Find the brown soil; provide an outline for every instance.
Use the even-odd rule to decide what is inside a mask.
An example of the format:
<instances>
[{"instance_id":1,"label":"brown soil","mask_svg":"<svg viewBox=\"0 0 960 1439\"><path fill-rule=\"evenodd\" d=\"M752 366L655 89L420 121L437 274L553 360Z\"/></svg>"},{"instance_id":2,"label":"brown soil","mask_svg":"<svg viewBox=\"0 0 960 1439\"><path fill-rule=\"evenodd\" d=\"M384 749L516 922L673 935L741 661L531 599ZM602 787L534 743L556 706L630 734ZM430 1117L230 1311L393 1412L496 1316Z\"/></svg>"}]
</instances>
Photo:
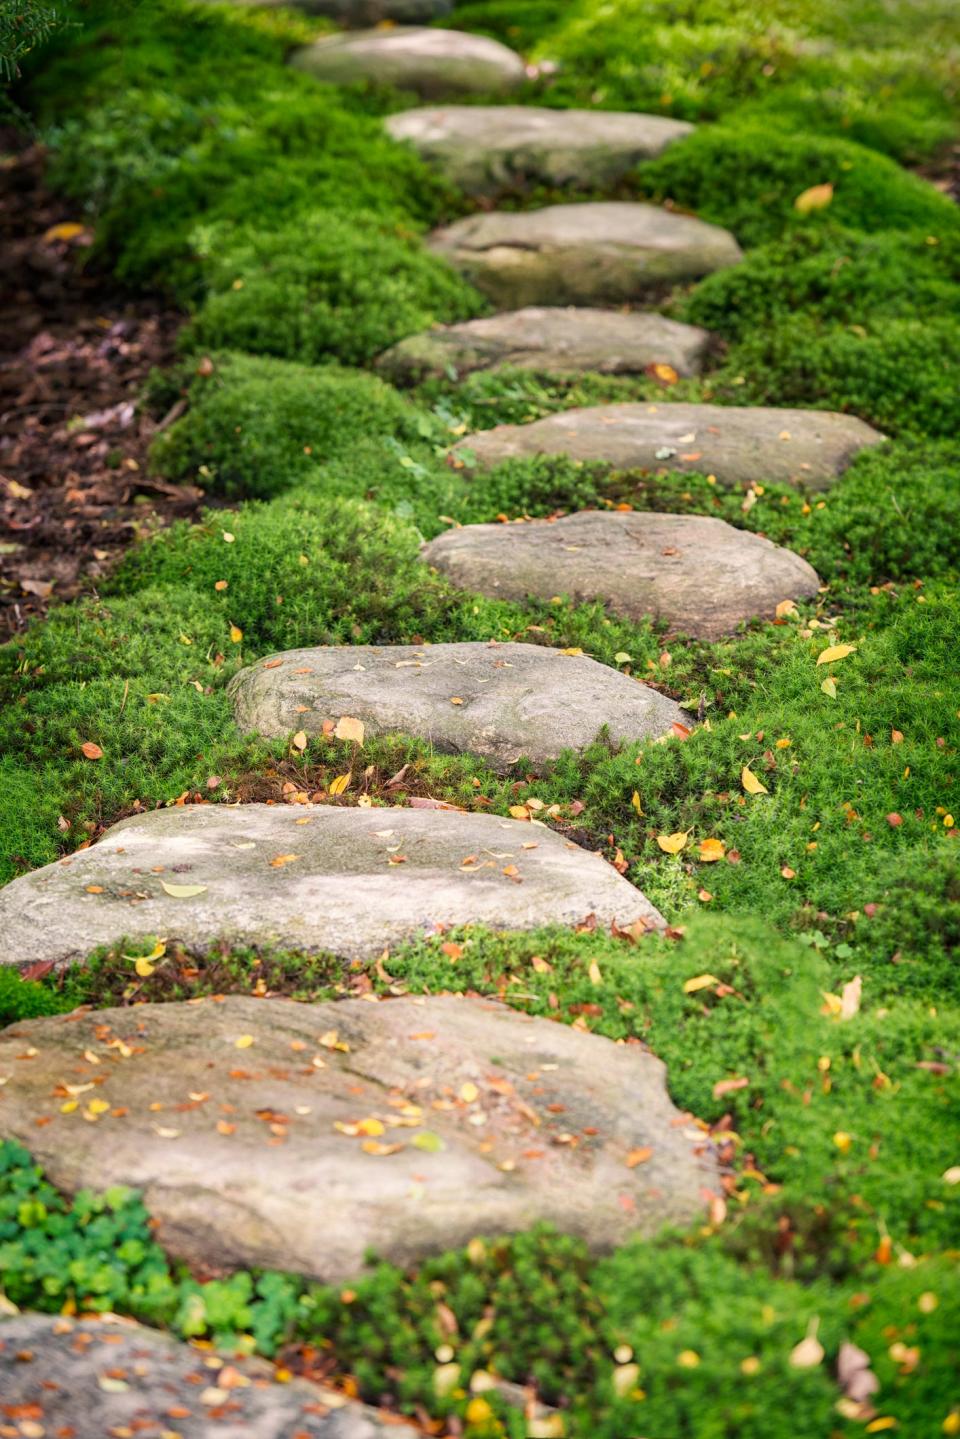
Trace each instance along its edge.
<instances>
[{"instance_id":1,"label":"brown soil","mask_svg":"<svg viewBox=\"0 0 960 1439\"><path fill-rule=\"evenodd\" d=\"M71 203L51 194L44 185L45 150L8 133L0 133L0 602L0 640L17 631L51 604L91 590L131 543L176 518L196 515L202 492L189 485L173 485L149 475L146 456L157 423L136 405L149 370L171 363L174 338L182 316L156 297L131 298L87 261L92 237Z\"/></svg>"}]
</instances>

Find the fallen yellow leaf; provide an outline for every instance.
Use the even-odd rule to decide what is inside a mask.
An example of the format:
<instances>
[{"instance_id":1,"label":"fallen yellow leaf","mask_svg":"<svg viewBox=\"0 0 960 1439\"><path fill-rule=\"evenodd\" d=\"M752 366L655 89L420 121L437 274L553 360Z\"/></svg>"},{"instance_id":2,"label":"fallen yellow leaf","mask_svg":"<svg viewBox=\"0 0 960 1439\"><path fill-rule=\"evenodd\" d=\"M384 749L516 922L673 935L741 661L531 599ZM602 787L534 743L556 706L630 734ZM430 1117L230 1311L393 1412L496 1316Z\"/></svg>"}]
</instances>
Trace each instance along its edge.
<instances>
[{"instance_id":1,"label":"fallen yellow leaf","mask_svg":"<svg viewBox=\"0 0 960 1439\"><path fill-rule=\"evenodd\" d=\"M254 1036L248 1034L244 1034L235 1039L235 1047L239 1049L245 1049L251 1047L255 1042Z\"/></svg>"},{"instance_id":2,"label":"fallen yellow leaf","mask_svg":"<svg viewBox=\"0 0 960 1439\"><path fill-rule=\"evenodd\" d=\"M76 222L61 222L48 228L43 235L43 241L48 242L59 240L68 241L77 237L84 233L84 224Z\"/></svg>"},{"instance_id":3,"label":"fallen yellow leaf","mask_svg":"<svg viewBox=\"0 0 960 1439\"><path fill-rule=\"evenodd\" d=\"M336 739L354 742L361 746L363 745L365 729L364 724L361 720L343 715L338 721L334 732Z\"/></svg>"},{"instance_id":4,"label":"fallen yellow leaf","mask_svg":"<svg viewBox=\"0 0 960 1439\"><path fill-rule=\"evenodd\" d=\"M827 677L821 684L820 688L829 698L836 698L837 690L835 680L831 677Z\"/></svg>"},{"instance_id":5,"label":"fallen yellow leaf","mask_svg":"<svg viewBox=\"0 0 960 1439\"><path fill-rule=\"evenodd\" d=\"M688 838L688 832L677 832L669 835L657 835L656 841L661 850L670 854L677 854L686 846Z\"/></svg>"},{"instance_id":6,"label":"fallen yellow leaf","mask_svg":"<svg viewBox=\"0 0 960 1439\"><path fill-rule=\"evenodd\" d=\"M698 851L701 862L708 863L716 862L724 858L725 852L725 844L717 838L707 838L699 843Z\"/></svg>"},{"instance_id":7,"label":"fallen yellow leaf","mask_svg":"<svg viewBox=\"0 0 960 1439\"><path fill-rule=\"evenodd\" d=\"M748 766L743 766L741 773L741 781L743 788L748 794L755 795L765 794L769 793L767 788L756 776Z\"/></svg>"},{"instance_id":8,"label":"fallen yellow leaf","mask_svg":"<svg viewBox=\"0 0 960 1439\"><path fill-rule=\"evenodd\" d=\"M700 990L711 987L720 983L716 976L707 973L690 978L683 983L683 992L687 994L698 992Z\"/></svg>"},{"instance_id":9,"label":"fallen yellow leaf","mask_svg":"<svg viewBox=\"0 0 960 1439\"><path fill-rule=\"evenodd\" d=\"M293 737L291 742L293 747L302 753L306 749L308 741L305 731L299 730Z\"/></svg>"},{"instance_id":10,"label":"fallen yellow leaf","mask_svg":"<svg viewBox=\"0 0 960 1439\"><path fill-rule=\"evenodd\" d=\"M177 898L185 898L194 897L205 892L209 888L205 885L191 884L173 884L160 880L161 887L169 896Z\"/></svg>"},{"instance_id":11,"label":"fallen yellow leaf","mask_svg":"<svg viewBox=\"0 0 960 1439\"><path fill-rule=\"evenodd\" d=\"M329 785L329 793L332 795L339 795L345 792L348 787L352 778L352 773L348 772L335 778Z\"/></svg>"},{"instance_id":12,"label":"fallen yellow leaf","mask_svg":"<svg viewBox=\"0 0 960 1439\"><path fill-rule=\"evenodd\" d=\"M856 652L857 644L841 644L827 647L818 656L816 662L817 666L837 662Z\"/></svg>"},{"instance_id":13,"label":"fallen yellow leaf","mask_svg":"<svg viewBox=\"0 0 960 1439\"><path fill-rule=\"evenodd\" d=\"M826 208L832 201L834 193L834 186L828 182L810 187L799 194L794 201L794 207L800 214L806 214Z\"/></svg>"},{"instance_id":14,"label":"fallen yellow leaf","mask_svg":"<svg viewBox=\"0 0 960 1439\"><path fill-rule=\"evenodd\" d=\"M234 624L232 624L230 628L230 639L232 643L239 644L243 638L243 630Z\"/></svg>"}]
</instances>

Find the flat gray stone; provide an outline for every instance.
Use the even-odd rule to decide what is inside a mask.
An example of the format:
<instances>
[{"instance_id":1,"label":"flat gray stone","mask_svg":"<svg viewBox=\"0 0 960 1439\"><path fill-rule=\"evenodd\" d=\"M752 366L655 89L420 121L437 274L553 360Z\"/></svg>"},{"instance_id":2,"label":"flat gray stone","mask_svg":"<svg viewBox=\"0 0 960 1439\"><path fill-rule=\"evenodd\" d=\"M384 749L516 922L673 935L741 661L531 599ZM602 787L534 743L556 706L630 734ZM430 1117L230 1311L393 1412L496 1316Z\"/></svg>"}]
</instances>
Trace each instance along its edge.
<instances>
[{"instance_id":1,"label":"flat gray stone","mask_svg":"<svg viewBox=\"0 0 960 1439\"><path fill-rule=\"evenodd\" d=\"M40 1405L43 1431L50 1438L69 1435L71 1439L103 1439L116 1435L142 1435L149 1439L176 1434L181 1439L311 1439L413 1439L420 1432L392 1418L384 1423L376 1411L322 1386L297 1378L277 1383L272 1366L259 1359L231 1356L227 1359L178 1341L163 1333L114 1316L110 1320L24 1313L0 1321L0 1421L8 1407ZM229 1368L229 1382L221 1398L212 1391ZM31 1432L11 1424L6 1431L13 1435ZM221 1358L216 1369L209 1362Z\"/></svg>"},{"instance_id":2,"label":"flat gray stone","mask_svg":"<svg viewBox=\"0 0 960 1439\"><path fill-rule=\"evenodd\" d=\"M722 486L768 483L797 484L814 491L830 488L862 449L883 443L886 437L858 418L846 414L816 410L720 406L659 401L654 403L628 403L567 410L524 425L504 425L466 437L451 453L469 452L480 466L489 467L507 460L545 454L606 463L617 469L676 470L713 474Z\"/></svg>"},{"instance_id":3,"label":"flat gray stone","mask_svg":"<svg viewBox=\"0 0 960 1439\"><path fill-rule=\"evenodd\" d=\"M475 371L510 366L527 370L560 373L638 374L657 364L669 364L681 377L699 375L711 338L708 331L647 312L625 312L583 307L529 307L431 330L402 340L379 356L376 367L395 384L413 384L427 378L465 375Z\"/></svg>"},{"instance_id":4,"label":"flat gray stone","mask_svg":"<svg viewBox=\"0 0 960 1439\"><path fill-rule=\"evenodd\" d=\"M367 736L406 732L426 739L442 752L478 754L499 770L506 770L523 755L536 765L546 764L566 749L581 750L592 742L604 724L617 744L664 734L677 722L689 725L690 717L674 702L633 678L589 658L531 644L478 642L409 646L304 648L270 656L236 675L229 686L237 722L241 730L279 738L300 730L316 735L344 716L362 720Z\"/></svg>"},{"instance_id":5,"label":"flat gray stone","mask_svg":"<svg viewBox=\"0 0 960 1439\"><path fill-rule=\"evenodd\" d=\"M392 115L384 123L393 138L411 143L421 155L469 193L486 195L533 181L557 187L575 185L594 188L615 182L639 162L658 156L671 144L693 132L693 125L667 117L640 113L551 109L533 106L448 106L441 108L420 108Z\"/></svg>"},{"instance_id":6,"label":"flat gray stone","mask_svg":"<svg viewBox=\"0 0 960 1439\"><path fill-rule=\"evenodd\" d=\"M324 38L292 52L289 63L323 81L342 85L366 81L416 92L426 98L515 90L524 80L526 72L521 58L502 44L487 37L436 28L409 27L393 29L372 29Z\"/></svg>"},{"instance_id":7,"label":"flat gray stone","mask_svg":"<svg viewBox=\"0 0 960 1439\"><path fill-rule=\"evenodd\" d=\"M202 951L221 938L245 944L330 952L348 959L371 957L387 947L445 926L484 924L497 929L528 929L547 924L574 925L593 913L602 927L644 919L652 925L664 923L652 905L611 866L544 825L482 814L397 808L359 809L320 804L309 808L250 804L171 807L132 817L109 828L96 845L16 879L0 891L0 963L25 966L36 961L67 962L87 957L96 947L145 936L165 936ZM171 896L163 886L203 886L200 894Z\"/></svg>"},{"instance_id":8,"label":"flat gray stone","mask_svg":"<svg viewBox=\"0 0 960 1439\"><path fill-rule=\"evenodd\" d=\"M139 1189L167 1252L208 1269L250 1266L286 1270L336 1282L356 1276L368 1249L397 1264L546 1221L603 1249L668 1222L687 1223L703 1213L702 1190L717 1176L705 1134L683 1122L667 1096L664 1066L639 1043L621 1044L553 1021L526 1015L492 1000L451 996L307 1004L234 995L225 999L147 1005L25 1021L0 1034L0 1110L5 1134L26 1143L53 1183L66 1190L124 1184ZM57 1086L88 1084L74 1113L63 1114ZM93 1123L83 1120L91 1101L114 1106ZM651 1154L631 1167L637 1149ZM217 1129L226 1113L232 1131Z\"/></svg>"},{"instance_id":9,"label":"flat gray stone","mask_svg":"<svg viewBox=\"0 0 960 1439\"><path fill-rule=\"evenodd\" d=\"M525 212L496 211L468 216L432 233L428 243L502 310L528 305L619 304L656 296L677 282L693 280L742 260L742 253L733 235L717 226L649 204L622 202L563 204Z\"/></svg>"},{"instance_id":10,"label":"flat gray stone","mask_svg":"<svg viewBox=\"0 0 960 1439\"><path fill-rule=\"evenodd\" d=\"M672 630L711 640L734 631L740 622L754 617L773 618L779 601L812 597L819 588L818 576L808 563L790 551L715 518L654 513L585 511L559 519L465 526L445 532L424 546L421 558L450 577L460 587L492 597L519 600L565 594L578 602L602 601L615 613L635 621L651 618L665 622Z\"/></svg>"}]
</instances>

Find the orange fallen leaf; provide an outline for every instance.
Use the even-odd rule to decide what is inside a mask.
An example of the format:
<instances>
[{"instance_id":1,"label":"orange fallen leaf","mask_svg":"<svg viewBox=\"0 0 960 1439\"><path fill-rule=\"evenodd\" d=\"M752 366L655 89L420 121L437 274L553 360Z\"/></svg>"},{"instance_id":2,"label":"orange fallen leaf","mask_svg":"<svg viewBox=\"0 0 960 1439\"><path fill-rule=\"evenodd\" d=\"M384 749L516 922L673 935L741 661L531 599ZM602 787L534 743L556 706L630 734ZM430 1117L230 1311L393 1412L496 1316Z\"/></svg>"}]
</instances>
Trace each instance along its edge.
<instances>
[{"instance_id":1,"label":"orange fallen leaf","mask_svg":"<svg viewBox=\"0 0 960 1439\"><path fill-rule=\"evenodd\" d=\"M749 1086L750 1082L749 1078L743 1076L734 1078L717 1081L713 1086L712 1095L715 1100L729 1093L740 1090Z\"/></svg>"},{"instance_id":2,"label":"orange fallen leaf","mask_svg":"<svg viewBox=\"0 0 960 1439\"><path fill-rule=\"evenodd\" d=\"M716 838L707 838L699 843L698 850L700 860L704 863L710 863L718 861L724 858L726 851L724 843Z\"/></svg>"},{"instance_id":3,"label":"orange fallen leaf","mask_svg":"<svg viewBox=\"0 0 960 1439\"><path fill-rule=\"evenodd\" d=\"M643 1146L632 1149L628 1152L625 1162L628 1168L633 1168L647 1161L652 1157L653 1151L652 1147L648 1146Z\"/></svg>"},{"instance_id":4,"label":"orange fallen leaf","mask_svg":"<svg viewBox=\"0 0 960 1439\"><path fill-rule=\"evenodd\" d=\"M98 745L91 741L87 741L80 745L81 751L86 758L90 760L99 760L103 758L103 751Z\"/></svg>"},{"instance_id":5,"label":"orange fallen leaf","mask_svg":"<svg viewBox=\"0 0 960 1439\"><path fill-rule=\"evenodd\" d=\"M289 863L298 860L301 856L293 853L278 855L269 862L271 867L279 868L284 866Z\"/></svg>"}]
</instances>

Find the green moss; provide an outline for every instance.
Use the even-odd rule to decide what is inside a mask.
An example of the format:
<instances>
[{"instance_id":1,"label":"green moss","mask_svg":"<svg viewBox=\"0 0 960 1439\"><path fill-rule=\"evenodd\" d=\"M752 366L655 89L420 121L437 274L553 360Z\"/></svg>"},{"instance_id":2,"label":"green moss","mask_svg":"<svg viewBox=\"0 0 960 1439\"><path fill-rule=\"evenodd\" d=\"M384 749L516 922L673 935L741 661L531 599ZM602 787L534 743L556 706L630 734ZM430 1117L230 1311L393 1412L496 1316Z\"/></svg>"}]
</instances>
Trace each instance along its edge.
<instances>
[{"instance_id":1,"label":"green moss","mask_svg":"<svg viewBox=\"0 0 960 1439\"><path fill-rule=\"evenodd\" d=\"M868 232L896 229L918 230L943 238L956 235L960 225L955 206L930 184L906 172L889 159L852 142L781 131L761 123L748 121L701 128L638 171L643 192L657 201L669 200L733 231L742 244L751 246L777 239L795 227L814 228L828 222ZM826 208L803 214L796 209L796 200L812 186L833 185L833 197Z\"/></svg>"},{"instance_id":2,"label":"green moss","mask_svg":"<svg viewBox=\"0 0 960 1439\"><path fill-rule=\"evenodd\" d=\"M360 212L345 217L320 210L305 213L287 228L258 231L230 239L216 234L204 242L211 292L184 337L187 345L242 349L314 364L334 357L350 364L362 364L405 335L429 328L432 323L465 320L483 311L483 301L440 259L432 255L407 228L385 226L376 214Z\"/></svg>"},{"instance_id":3,"label":"green moss","mask_svg":"<svg viewBox=\"0 0 960 1439\"><path fill-rule=\"evenodd\" d=\"M795 228L784 237L750 250L741 264L719 271L700 282L679 307L681 318L715 331L728 340L746 338L759 328L777 325L800 313L813 320L870 326L880 317L903 319L956 315L960 306L960 235L946 234L938 244L924 232L883 231L866 235L831 224L828 216L823 224Z\"/></svg>"},{"instance_id":4,"label":"green moss","mask_svg":"<svg viewBox=\"0 0 960 1439\"><path fill-rule=\"evenodd\" d=\"M960 364L960 323L955 319L885 319L854 326L823 325L802 315L773 328L758 327L732 347L722 368L711 377L711 389L718 400L743 404L779 404L849 411L889 434L925 434L932 440L956 436L960 407L956 378Z\"/></svg>"},{"instance_id":5,"label":"green moss","mask_svg":"<svg viewBox=\"0 0 960 1439\"><path fill-rule=\"evenodd\" d=\"M187 380L188 412L156 440L151 456L159 471L173 479L187 478L228 497L269 498L308 478L318 465L363 444L391 438L416 442L432 432L429 423L386 383L371 376L336 367L310 368L277 359L228 352L215 354ZM183 368L196 371L195 361Z\"/></svg>"}]
</instances>

